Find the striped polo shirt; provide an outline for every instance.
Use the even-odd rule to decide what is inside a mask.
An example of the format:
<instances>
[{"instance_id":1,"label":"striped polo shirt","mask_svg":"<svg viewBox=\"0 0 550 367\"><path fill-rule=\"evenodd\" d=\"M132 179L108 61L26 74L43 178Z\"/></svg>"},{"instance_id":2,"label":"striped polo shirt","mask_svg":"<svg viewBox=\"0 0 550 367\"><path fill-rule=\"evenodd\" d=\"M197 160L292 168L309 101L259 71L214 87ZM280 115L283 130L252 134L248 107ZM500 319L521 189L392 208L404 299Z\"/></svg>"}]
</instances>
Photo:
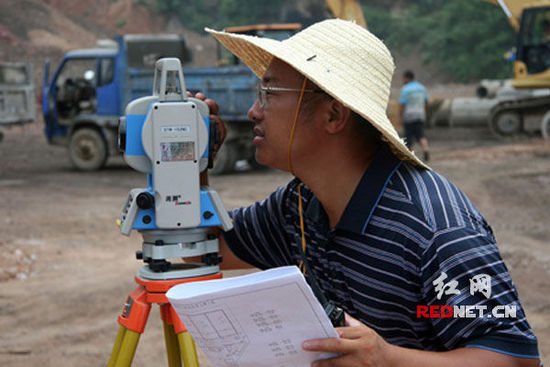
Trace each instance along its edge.
<instances>
[{"instance_id":1,"label":"striped polo shirt","mask_svg":"<svg viewBox=\"0 0 550 367\"><path fill-rule=\"evenodd\" d=\"M538 358L537 340L526 319L517 292L499 253L491 228L466 195L441 175L400 161L384 145L378 152L359 183L338 224L331 229L322 205L309 189L297 179L280 188L263 201L231 212L234 229L224 234L226 241L237 257L261 269L299 264L301 256L298 246L301 242L297 187L301 184L308 266L307 279L314 275L325 295L351 315L373 329L389 343L405 347L435 351L444 351L464 347L478 347L516 356ZM443 306L454 309L453 317L428 317L418 314L419 306ZM491 309L502 309L516 309L515 317L492 317ZM466 311L466 306L475 306L477 310L486 307L484 315L478 318L480 311ZM490 286L481 287L489 276Z\"/></svg>"}]
</instances>

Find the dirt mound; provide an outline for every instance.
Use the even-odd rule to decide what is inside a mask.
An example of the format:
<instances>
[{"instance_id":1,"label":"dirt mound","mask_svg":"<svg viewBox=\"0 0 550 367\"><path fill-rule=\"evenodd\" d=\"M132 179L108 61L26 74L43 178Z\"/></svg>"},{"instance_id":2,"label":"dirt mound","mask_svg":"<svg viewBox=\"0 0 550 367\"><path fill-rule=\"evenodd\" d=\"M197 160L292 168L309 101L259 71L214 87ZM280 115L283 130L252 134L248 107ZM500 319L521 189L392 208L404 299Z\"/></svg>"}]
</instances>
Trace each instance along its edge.
<instances>
[{"instance_id":1,"label":"dirt mound","mask_svg":"<svg viewBox=\"0 0 550 367\"><path fill-rule=\"evenodd\" d=\"M139 1L131 0L120 0L116 1L108 0L99 0L95 1L89 0L69 2L62 0L49 0L50 7L55 9L66 17L71 19L90 31L99 34L106 34L151 33L155 33L164 32L166 21L156 13L153 5L151 1L143 0Z\"/></svg>"},{"instance_id":2,"label":"dirt mound","mask_svg":"<svg viewBox=\"0 0 550 367\"><path fill-rule=\"evenodd\" d=\"M71 48L79 48L91 46L100 38L109 38L117 34L138 33L158 33L163 31L166 21L156 13L152 7L147 5L147 1L120 0L116 1L106 0L69 2L60 0L43 1L37 0L8 0L0 3L0 37L8 39L8 47L2 51L8 54L1 57L7 59L14 50L9 49L18 44L23 44L27 52L31 54L38 49L55 49L66 51Z\"/></svg>"},{"instance_id":3,"label":"dirt mound","mask_svg":"<svg viewBox=\"0 0 550 367\"><path fill-rule=\"evenodd\" d=\"M57 64L68 50L93 47L99 39L111 38L119 34L152 34L169 32L176 33L189 33L177 22L169 21L158 14L149 0L86 0L69 2L62 0L5 0L0 3L0 57L1 61L29 61L34 65L36 85L40 85L42 80L41 71L45 59L50 59L53 67Z\"/></svg>"}]
</instances>

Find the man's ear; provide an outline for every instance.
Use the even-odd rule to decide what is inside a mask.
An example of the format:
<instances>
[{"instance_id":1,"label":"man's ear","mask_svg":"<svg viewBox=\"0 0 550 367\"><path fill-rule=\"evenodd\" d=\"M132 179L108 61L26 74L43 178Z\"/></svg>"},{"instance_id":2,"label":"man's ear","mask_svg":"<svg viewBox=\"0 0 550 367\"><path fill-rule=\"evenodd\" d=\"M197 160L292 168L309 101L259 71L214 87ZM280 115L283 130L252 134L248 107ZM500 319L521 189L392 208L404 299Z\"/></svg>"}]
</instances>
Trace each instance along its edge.
<instances>
[{"instance_id":1,"label":"man's ear","mask_svg":"<svg viewBox=\"0 0 550 367\"><path fill-rule=\"evenodd\" d=\"M330 134L336 134L342 131L346 127L350 120L352 115L351 110L338 101L334 99L327 103L326 109L327 107L326 113L325 130Z\"/></svg>"}]
</instances>

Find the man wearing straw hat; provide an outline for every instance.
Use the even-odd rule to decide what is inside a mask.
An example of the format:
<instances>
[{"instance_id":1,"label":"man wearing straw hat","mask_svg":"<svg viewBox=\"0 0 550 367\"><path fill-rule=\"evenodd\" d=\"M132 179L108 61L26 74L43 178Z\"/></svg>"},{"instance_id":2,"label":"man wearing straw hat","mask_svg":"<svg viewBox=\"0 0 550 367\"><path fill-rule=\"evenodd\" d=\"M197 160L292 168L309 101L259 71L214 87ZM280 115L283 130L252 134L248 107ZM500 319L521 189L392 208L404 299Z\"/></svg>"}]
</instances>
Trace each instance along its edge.
<instances>
[{"instance_id":1,"label":"man wearing straw hat","mask_svg":"<svg viewBox=\"0 0 550 367\"><path fill-rule=\"evenodd\" d=\"M247 64L260 79L258 98L248 113L254 123L256 158L259 163L291 172L295 178L263 201L231 212L235 228L223 235L231 251L222 251L226 268L237 267L244 262L263 269L294 264L303 269L309 282L317 284L324 296L346 312L347 326L338 329L340 338L304 341L304 350L340 353L340 357L314 362L318 366L539 366L537 340L525 318L517 293L498 251L491 228L467 197L444 177L432 171L407 148L388 119L386 113L394 64L389 51L381 41L368 31L353 23L340 20L328 20L313 25L284 41L280 41L208 30L226 47ZM448 315L449 310L464 310L465 306L488 310L486 315ZM508 318L491 317L490 311L505 306L515 307L516 313ZM209 100L213 114L218 110L216 104Z\"/></svg>"}]
</instances>

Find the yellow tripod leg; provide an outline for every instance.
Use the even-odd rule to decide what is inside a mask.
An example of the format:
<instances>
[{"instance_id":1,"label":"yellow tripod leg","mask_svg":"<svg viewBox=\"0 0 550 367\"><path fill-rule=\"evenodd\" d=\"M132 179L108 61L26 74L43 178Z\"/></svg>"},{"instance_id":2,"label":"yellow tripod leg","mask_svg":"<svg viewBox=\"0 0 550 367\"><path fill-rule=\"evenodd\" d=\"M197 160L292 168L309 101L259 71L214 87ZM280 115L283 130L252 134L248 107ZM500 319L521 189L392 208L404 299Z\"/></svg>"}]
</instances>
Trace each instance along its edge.
<instances>
[{"instance_id":1,"label":"yellow tripod leg","mask_svg":"<svg viewBox=\"0 0 550 367\"><path fill-rule=\"evenodd\" d=\"M169 367L181 367L181 359L180 348L178 343L178 339L175 333L173 325L169 325L168 323L163 321L163 325L165 340L166 349Z\"/></svg>"},{"instance_id":2,"label":"yellow tripod leg","mask_svg":"<svg viewBox=\"0 0 550 367\"><path fill-rule=\"evenodd\" d=\"M119 354L121 345L126 331L126 329L124 326L120 326L118 331L112 351L108 364L108 367L114 367Z\"/></svg>"},{"instance_id":3,"label":"yellow tripod leg","mask_svg":"<svg viewBox=\"0 0 550 367\"><path fill-rule=\"evenodd\" d=\"M141 334L131 330L126 329L123 336L121 341L118 355L113 367L130 367L136 350L139 339Z\"/></svg>"},{"instance_id":4,"label":"yellow tripod leg","mask_svg":"<svg viewBox=\"0 0 550 367\"><path fill-rule=\"evenodd\" d=\"M185 367L198 367L199 365L194 341L191 336L189 332L182 332L177 335L179 342L181 352Z\"/></svg>"}]
</instances>

